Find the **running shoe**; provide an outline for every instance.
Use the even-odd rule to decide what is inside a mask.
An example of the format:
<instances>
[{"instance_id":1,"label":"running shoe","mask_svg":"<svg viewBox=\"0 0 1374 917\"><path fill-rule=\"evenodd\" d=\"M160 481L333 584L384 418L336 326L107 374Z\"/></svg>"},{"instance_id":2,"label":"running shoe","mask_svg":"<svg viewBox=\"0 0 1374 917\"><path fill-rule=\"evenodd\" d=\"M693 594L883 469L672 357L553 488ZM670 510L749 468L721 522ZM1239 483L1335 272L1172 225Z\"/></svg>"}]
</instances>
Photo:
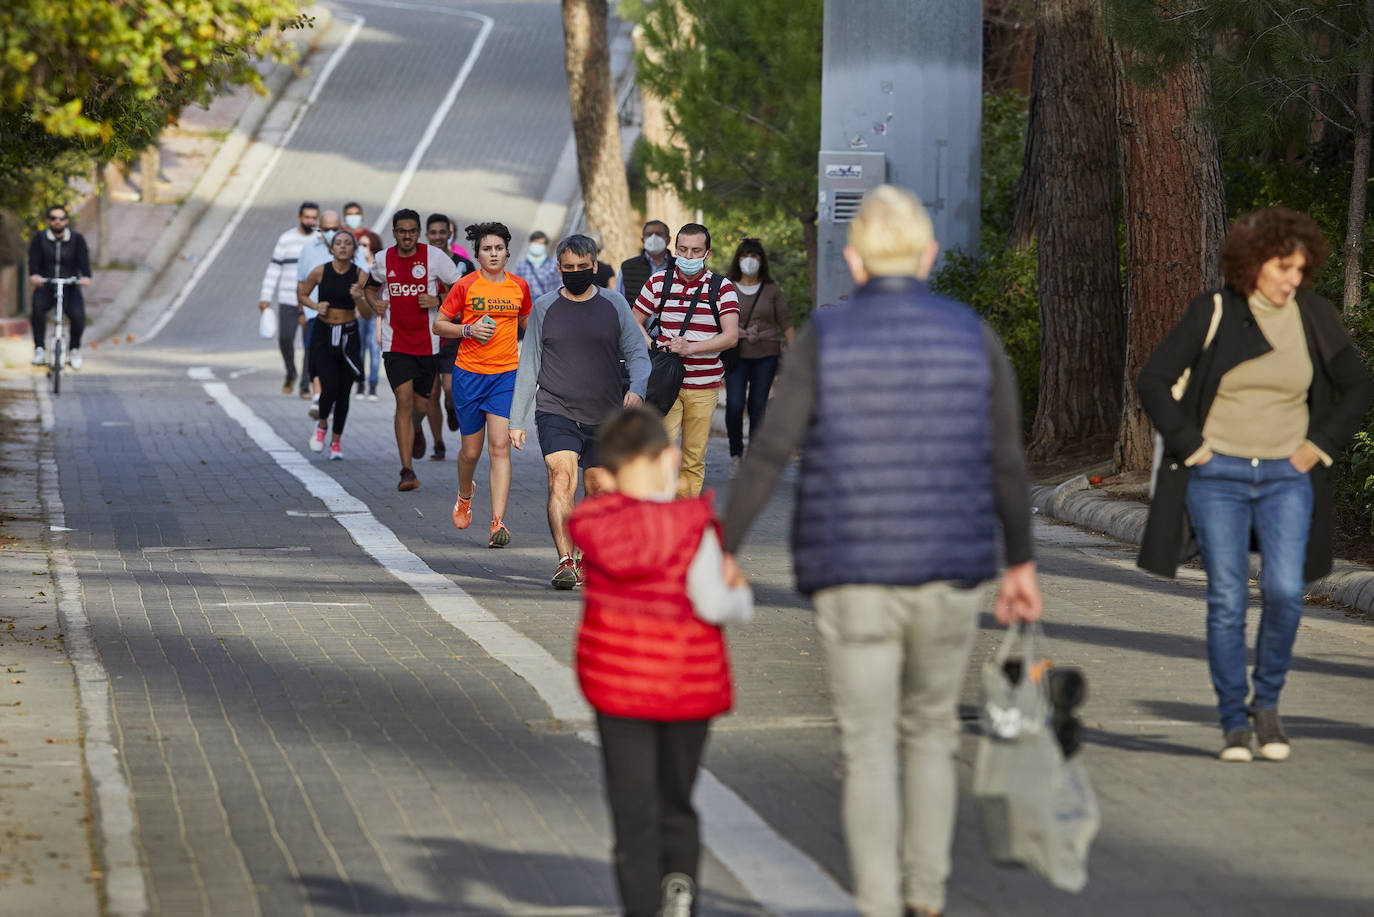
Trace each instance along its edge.
<instances>
[{"instance_id":1,"label":"running shoe","mask_svg":"<svg viewBox=\"0 0 1374 917\"><path fill-rule=\"evenodd\" d=\"M288 373L285 378L282 388L282 392L285 394L291 394L294 388L296 377L294 374Z\"/></svg>"},{"instance_id":2,"label":"running shoe","mask_svg":"<svg viewBox=\"0 0 1374 917\"><path fill-rule=\"evenodd\" d=\"M318 419L320 415L319 401L321 396L315 394L312 398L312 402L309 411L310 416L315 419Z\"/></svg>"},{"instance_id":3,"label":"running shoe","mask_svg":"<svg viewBox=\"0 0 1374 917\"><path fill-rule=\"evenodd\" d=\"M571 590L577 586L578 580L576 565L572 557L566 556L560 559L558 567L551 581L553 587L558 590Z\"/></svg>"},{"instance_id":4,"label":"running shoe","mask_svg":"<svg viewBox=\"0 0 1374 917\"><path fill-rule=\"evenodd\" d=\"M489 541L489 548L502 548L510 544L511 540L511 534L507 528L501 520L492 520Z\"/></svg>"},{"instance_id":5,"label":"running shoe","mask_svg":"<svg viewBox=\"0 0 1374 917\"><path fill-rule=\"evenodd\" d=\"M452 516L455 527L459 529L466 529L470 524L472 520L472 495L465 499L459 494L456 499Z\"/></svg>"},{"instance_id":6,"label":"running shoe","mask_svg":"<svg viewBox=\"0 0 1374 917\"><path fill-rule=\"evenodd\" d=\"M412 460L418 460L424 457L426 450L426 440L422 428L417 424L414 431L412 446Z\"/></svg>"},{"instance_id":7,"label":"running shoe","mask_svg":"<svg viewBox=\"0 0 1374 917\"><path fill-rule=\"evenodd\" d=\"M83 363L83 359L79 350L71 350L68 355L68 364L72 370L79 371L82 367Z\"/></svg>"},{"instance_id":8,"label":"running shoe","mask_svg":"<svg viewBox=\"0 0 1374 917\"><path fill-rule=\"evenodd\" d=\"M361 386L359 388L353 398L360 401L362 400L367 396L365 391Z\"/></svg>"},{"instance_id":9,"label":"running shoe","mask_svg":"<svg viewBox=\"0 0 1374 917\"><path fill-rule=\"evenodd\" d=\"M420 482L411 468L402 468L400 474L400 480L397 486L398 491L411 491L420 487Z\"/></svg>"},{"instance_id":10,"label":"running shoe","mask_svg":"<svg viewBox=\"0 0 1374 917\"><path fill-rule=\"evenodd\" d=\"M370 384L368 392L368 401L373 402L377 402L378 398L375 384Z\"/></svg>"},{"instance_id":11,"label":"running shoe","mask_svg":"<svg viewBox=\"0 0 1374 917\"><path fill-rule=\"evenodd\" d=\"M323 451L326 435L326 429L322 426L316 425L312 434L310 442L310 451L318 453Z\"/></svg>"},{"instance_id":12,"label":"running shoe","mask_svg":"<svg viewBox=\"0 0 1374 917\"><path fill-rule=\"evenodd\" d=\"M36 346L30 363L35 366L42 366L46 361L46 353L45 348L41 346Z\"/></svg>"},{"instance_id":13,"label":"running shoe","mask_svg":"<svg viewBox=\"0 0 1374 917\"><path fill-rule=\"evenodd\" d=\"M341 447L340 442L335 441L331 443L329 450L329 461L342 460L344 456Z\"/></svg>"},{"instance_id":14,"label":"running shoe","mask_svg":"<svg viewBox=\"0 0 1374 917\"><path fill-rule=\"evenodd\" d=\"M585 582L585 576L582 557L579 553L574 559L574 566L576 577L576 586L580 588L584 586Z\"/></svg>"},{"instance_id":15,"label":"running shoe","mask_svg":"<svg viewBox=\"0 0 1374 917\"><path fill-rule=\"evenodd\" d=\"M430 457L430 461L443 461L446 456L446 444L441 441L434 443Z\"/></svg>"}]
</instances>

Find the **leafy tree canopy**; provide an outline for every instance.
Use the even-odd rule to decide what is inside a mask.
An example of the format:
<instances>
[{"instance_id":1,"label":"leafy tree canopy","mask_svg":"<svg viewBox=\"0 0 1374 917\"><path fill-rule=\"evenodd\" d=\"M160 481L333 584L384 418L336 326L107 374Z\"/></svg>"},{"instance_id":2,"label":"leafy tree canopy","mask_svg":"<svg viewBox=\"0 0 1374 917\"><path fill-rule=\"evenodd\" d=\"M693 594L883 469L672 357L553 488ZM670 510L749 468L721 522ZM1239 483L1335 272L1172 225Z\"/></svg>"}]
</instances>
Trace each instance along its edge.
<instances>
[{"instance_id":1,"label":"leafy tree canopy","mask_svg":"<svg viewBox=\"0 0 1374 917\"><path fill-rule=\"evenodd\" d=\"M203 102L230 84L262 85L253 64L260 59L286 60L289 54L281 29L304 24L297 0L9 0L0 7L0 206L28 214L71 175L88 168L92 160L124 161L153 141L187 104Z\"/></svg>"},{"instance_id":2,"label":"leafy tree canopy","mask_svg":"<svg viewBox=\"0 0 1374 917\"><path fill-rule=\"evenodd\" d=\"M649 146L645 159L650 181L672 186L687 205L712 210L727 202L731 209L763 222L777 215L814 223L816 206L816 173L820 131L821 53L824 0L661 0L649 5L630 4L629 13L643 28L645 51L637 57L636 72L639 85L665 101L670 130L681 146Z\"/></svg>"}]
</instances>

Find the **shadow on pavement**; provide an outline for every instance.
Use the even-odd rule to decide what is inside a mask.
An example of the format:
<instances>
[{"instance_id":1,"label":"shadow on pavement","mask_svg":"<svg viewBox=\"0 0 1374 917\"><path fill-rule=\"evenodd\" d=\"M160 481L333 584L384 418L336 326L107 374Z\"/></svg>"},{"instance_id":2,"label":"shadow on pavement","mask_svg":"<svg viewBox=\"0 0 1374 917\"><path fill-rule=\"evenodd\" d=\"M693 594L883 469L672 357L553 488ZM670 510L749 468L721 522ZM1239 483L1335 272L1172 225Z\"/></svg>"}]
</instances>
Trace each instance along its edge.
<instances>
[{"instance_id":1,"label":"shadow on pavement","mask_svg":"<svg viewBox=\"0 0 1374 917\"><path fill-rule=\"evenodd\" d=\"M312 906L323 911L354 914L489 915L497 914L593 917L614 917L619 911L609 860L543 852L521 852L446 838L424 838L417 843L424 848L417 868L427 870L436 881L432 888L400 894L366 882L348 881L331 876L305 875L301 880ZM758 917L762 912L755 903L702 887L698 904L702 917Z\"/></svg>"}]
</instances>

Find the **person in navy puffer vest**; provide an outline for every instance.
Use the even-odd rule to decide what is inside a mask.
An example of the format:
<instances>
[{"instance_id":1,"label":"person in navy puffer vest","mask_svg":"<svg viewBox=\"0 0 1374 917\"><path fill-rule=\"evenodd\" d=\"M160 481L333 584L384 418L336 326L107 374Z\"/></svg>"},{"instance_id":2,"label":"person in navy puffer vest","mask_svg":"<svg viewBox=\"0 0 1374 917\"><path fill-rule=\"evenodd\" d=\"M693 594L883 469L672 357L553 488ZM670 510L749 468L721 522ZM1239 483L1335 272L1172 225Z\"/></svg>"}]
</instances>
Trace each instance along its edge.
<instances>
[{"instance_id":1,"label":"person in navy puffer vest","mask_svg":"<svg viewBox=\"0 0 1374 917\"><path fill-rule=\"evenodd\" d=\"M1007 564L994 609L1000 623L1039 620L1041 599L1031 552L1029 489L1014 374L995 333L967 307L934 294L925 284L938 250L928 215L912 193L883 185L867 193L852 225L844 255L859 288L848 302L818 310L790 348L765 424L733 483L724 519L725 551L734 554L798 446L802 452L792 540L798 588L814 600L845 762L843 822L859 910L867 917L938 914L944 907L957 794L953 756L958 744L957 702L987 584L996 575L999 522Z\"/></svg>"}]
</instances>

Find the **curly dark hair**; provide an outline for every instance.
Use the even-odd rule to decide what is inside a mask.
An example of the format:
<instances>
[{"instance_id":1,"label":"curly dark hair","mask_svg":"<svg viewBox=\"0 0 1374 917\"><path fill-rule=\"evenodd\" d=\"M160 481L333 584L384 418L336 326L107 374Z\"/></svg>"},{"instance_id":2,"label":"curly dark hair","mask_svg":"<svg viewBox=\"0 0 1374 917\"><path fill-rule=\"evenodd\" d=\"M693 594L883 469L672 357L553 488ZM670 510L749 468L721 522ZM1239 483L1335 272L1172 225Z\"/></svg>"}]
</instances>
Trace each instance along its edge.
<instances>
[{"instance_id":1,"label":"curly dark hair","mask_svg":"<svg viewBox=\"0 0 1374 917\"><path fill-rule=\"evenodd\" d=\"M504 223L492 221L472 224L465 227L465 237L473 246L474 252L480 248L481 239L489 235L496 235L503 239L509 249L512 236L510 231Z\"/></svg>"},{"instance_id":2,"label":"curly dark hair","mask_svg":"<svg viewBox=\"0 0 1374 917\"><path fill-rule=\"evenodd\" d=\"M1228 284L1246 295L1253 293L1262 266L1272 258L1288 256L1300 250L1305 255L1306 263L1303 269L1303 286L1308 286L1329 254L1329 243L1314 220L1305 214L1283 207L1274 206L1245 214L1235 220L1223 242L1220 257L1220 268Z\"/></svg>"}]
</instances>

